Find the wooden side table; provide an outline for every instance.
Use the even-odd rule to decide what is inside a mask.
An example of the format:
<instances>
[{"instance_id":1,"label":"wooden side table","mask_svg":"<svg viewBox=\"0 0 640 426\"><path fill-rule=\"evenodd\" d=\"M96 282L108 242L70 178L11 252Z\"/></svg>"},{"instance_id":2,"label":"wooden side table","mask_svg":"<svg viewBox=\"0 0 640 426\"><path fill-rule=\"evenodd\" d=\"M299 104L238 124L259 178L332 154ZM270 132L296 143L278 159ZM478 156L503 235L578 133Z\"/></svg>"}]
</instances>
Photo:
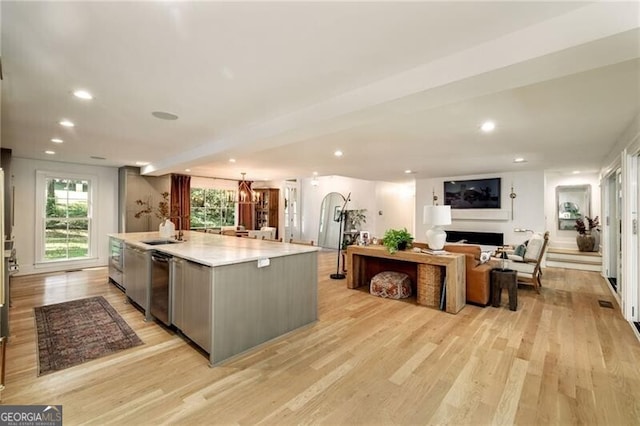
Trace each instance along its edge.
<instances>
[{"instance_id":1,"label":"wooden side table","mask_svg":"<svg viewBox=\"0 0 640 426\"><path fill-rule=\"evenodd\" d=\"M507 288L509 297L509 306L510 310L515 311L517 310L517 273L515 270L505 269L493 269L491 272L492 300L492 307L499 307L501 302L501 294L503 288Z\"/></svg>"}]
</instances>

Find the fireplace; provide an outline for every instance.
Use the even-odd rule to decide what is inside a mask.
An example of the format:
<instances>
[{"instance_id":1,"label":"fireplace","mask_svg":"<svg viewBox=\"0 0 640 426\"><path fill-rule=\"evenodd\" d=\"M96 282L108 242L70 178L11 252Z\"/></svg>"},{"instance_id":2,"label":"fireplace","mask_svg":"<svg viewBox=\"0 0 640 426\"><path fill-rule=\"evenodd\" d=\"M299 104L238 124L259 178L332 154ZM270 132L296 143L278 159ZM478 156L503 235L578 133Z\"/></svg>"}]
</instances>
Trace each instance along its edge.
<instances>
[{"instance_id":1,"label":"fireplace","mask_svg":"<svg viewBox=\"0 0 640 426\"><path fill-rule=\"evenodd\" d=\"M451 243L460 242L465 242L471 244L495 246L500 246L504 245L504 233L482 232L462 231L448 230L446 232L447 236L446 241Z\"/></svg>"}]
</instances>

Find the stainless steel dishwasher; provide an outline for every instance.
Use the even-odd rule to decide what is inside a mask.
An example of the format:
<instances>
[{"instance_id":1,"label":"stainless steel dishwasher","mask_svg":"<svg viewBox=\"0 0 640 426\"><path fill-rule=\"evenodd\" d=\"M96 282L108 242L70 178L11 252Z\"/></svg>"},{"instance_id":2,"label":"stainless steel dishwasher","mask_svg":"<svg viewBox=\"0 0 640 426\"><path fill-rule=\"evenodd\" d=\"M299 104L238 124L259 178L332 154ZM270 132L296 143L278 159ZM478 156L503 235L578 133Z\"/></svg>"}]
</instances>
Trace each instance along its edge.
<instances>
[{"instance_id":1,"label":"stainless steel dishwasher","mask_svg":"<svg viewBox=\"0 0 640 426\"><path fill-rule=\"evenodd\" d=\"M170 276L170 261L172 256L157 251L153 251L151 257L152 261L151 284L150 307L150 313L158 320L167 325L171 325L171 312L170 299L171 291L170 287L171 283Z\"/></svg>"}]
</instances>

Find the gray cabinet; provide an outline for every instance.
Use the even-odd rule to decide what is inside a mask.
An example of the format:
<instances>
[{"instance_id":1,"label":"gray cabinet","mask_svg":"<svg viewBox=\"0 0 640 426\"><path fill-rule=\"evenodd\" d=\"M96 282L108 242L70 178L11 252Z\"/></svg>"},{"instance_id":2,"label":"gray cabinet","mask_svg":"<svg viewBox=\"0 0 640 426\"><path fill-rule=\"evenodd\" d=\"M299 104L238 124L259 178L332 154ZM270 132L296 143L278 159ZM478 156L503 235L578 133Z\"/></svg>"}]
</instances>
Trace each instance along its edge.
<instances>
[{"instance_id":1,"label":"gray cabinet","mask_svg":"<svg viewBox=\"0 0 640 426\"><path fill-rule=\"evenodd\" d=\"M211 352L211 324L212 320L211 305L212 269L207 266L177 258L173 258L172 263L172 286L173 290L172 305L172 322L182 333L207 352Z\"/></svg>"},{"instance_id":2,"label":"gray cabinet","mask_svg":"<svg viewBox=\"0 0 640 426\"><path fill-rule=\"evenodd\" d=\"M174 326L180 330L184 329L184 289L183 291L184 285L183 283L184 279L184 265L187 261L174 257L171 261L170 277L171 283L170 287L171 289L171 309L172 317L171 321Z\"/></svg>"},{"instance_id":3,"label":"gray cabinet","mask_svg":"<svg viewBox=\"0 0 640 426\"><path fill-rule=\"evenodd\" d=\"M124 255L123 251L124 247L124 243L120 240L112 237L109 238L109 265L108 269L109 273L109 278L120 287L124 289L123 273Z\"/></svg>"},{"instance_id":4,"label":"gray cabinet","mask_svg":"<svg viewBox=\"0 0 640 426\"><path fill-rule=\"evenodd\" d=\"M126 295L134 302L146 311L148 311L149 301L150 261L150 252L137 248L125 243L124 252L123 277L124 286L126 290Z\"/></svg>"}]
</instances>

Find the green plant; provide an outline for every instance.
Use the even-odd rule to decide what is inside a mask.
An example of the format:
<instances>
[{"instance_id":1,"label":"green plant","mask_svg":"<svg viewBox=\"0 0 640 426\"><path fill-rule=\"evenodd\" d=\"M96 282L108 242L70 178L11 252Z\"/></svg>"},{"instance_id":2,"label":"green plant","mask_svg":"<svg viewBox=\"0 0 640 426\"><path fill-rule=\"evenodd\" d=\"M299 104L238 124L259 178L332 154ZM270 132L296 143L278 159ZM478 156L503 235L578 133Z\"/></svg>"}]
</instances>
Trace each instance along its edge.
<instances>
[{"instance_id":1,"label":"green plant","mask_svg":"<svg viewBox=\"0 0 640 426\"><path fill-rule=\"evenodd\" d=\"M588 225L586 225L583 219L577 219L574 227L580 235L584 235L588 233L595 229L598 230L599 224L599 218L597 215L594 219L584 216L587 221Z\"/></svg>"},{"instance_id":2,"label":"green plant","mask_svg":"<svg viewBox=\"0 0 640 426\"><path fill-rule=\"evenodd\" d=\"M401 246L408 246L413 242L413 238L406 228L401 229L403 230L390 229L386 231L383 237L383 243L389 252L389 253L393 253L397 251L403 247Z\"/></svg>"}]
</instances>

